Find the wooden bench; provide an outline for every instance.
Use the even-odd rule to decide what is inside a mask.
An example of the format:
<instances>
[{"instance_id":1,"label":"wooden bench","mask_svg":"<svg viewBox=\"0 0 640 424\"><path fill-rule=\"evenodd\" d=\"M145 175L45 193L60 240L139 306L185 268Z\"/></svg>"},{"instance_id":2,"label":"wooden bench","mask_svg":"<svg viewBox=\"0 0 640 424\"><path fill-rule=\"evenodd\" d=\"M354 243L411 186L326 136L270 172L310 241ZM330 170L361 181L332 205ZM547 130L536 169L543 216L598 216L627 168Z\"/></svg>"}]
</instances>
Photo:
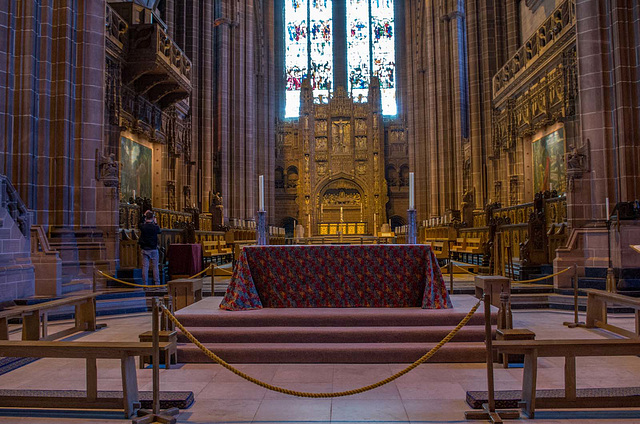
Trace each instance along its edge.
<instances>
[{"instance_id":1,"label":"wooden bench","mask_svg":"<svg viewBox=\"0 0 640 424\"><path fill-rule=\"evenodd\" d=\"M215 240L211 241L202 241L203 249L203 257L205 262L209 262L214 263L217 265L228 262L231 262L232 258L232 250L228 248L225 240Z\"/></svg>"},{"instance_id":2,"label":"wooden bench","mask_svg":"<svg viewBox=\"0 0 640 424\"><path fill-rule=\"evenodd\" d=\"M452 252L459 253L464 253L464 252L466 248L465 239L463 238L456 238L456 240L452 248L451 247Z\"/></svg>"},{"instance_id":3,"label":"wooden bench","mask_svg":"<svg viewBox=\"0 0 640 424\"><path fill-rule=\"evenodd\" d=\"M177 330L161 330L159 333L159 341L169 343L169 348L166 349L160 359L160 364L162 364L164 359L165 369L170 369L171 364L177 364ZM153 340L153 331L147 331L139 335L139 341L145 343L151 343ZM148 356L140 355L140 368L144 369L146 363L152 364L152 356Z\"/></svg>"},{"instance_id":4,"label":"wooden bench","mask_svg":"<svg viewBox=\"0 0 640 424\"><path fill-rule=\"evenodd\" d=\"M22 340L51 340L65 336L80 331L96 331L96 296L101 294L97 292L87 293L88 294L77 295L46 302L23 306L15 307L0 311L0 340L9 340L8 321L12 318L22 318ZM75 325L73 328L61 331L57 333L49 335L47 330L48 320L48 311L66 306L75 306Z\"/></svg>"},{"instance_id":5,"label":"wooden bench","mask_svg":"<svg viewBox=\"0 0 640 424\"><path fill-rule=\"evenodd\" d=\"M481 238L468 238L466 239L465 240L465 252L463 252L469 254L478 255L483 254Z\"/></svg>"},{"instance_id":6,"label":"wooden bench","mask_svg":"<svg viewBox=\"0 0 640 424\"><path fill-rule=\"evenodd\" d=\"M437 259L447 259L449 256L449 240L441 239L426 239L424 244L429 245L436 256Z\"/></svg>"},{"instance_id":7,"label":"wooden bench","mask_svg":"<svg viewBox=\"0 0 640 424\"><path fill-rule=\"evenodd\" d=\"M13 357L62 358L86 358L86 397L8 396L0 396L0 407L37 408L88 409L124 409L125 418L131 417L140 407L136 371L135 356L153 355L153 343L127 342L72 342L50 341L0 341L0 356ZM123 398L111 398L98 396L97 383L97 359L119 359L121 363ZM171 344L160 342L160 348L161 352L168 350Z\"/></svg>"},{"instance_id":8,"label":"wooden bench","mask_svg":"<svg viewBox=\"0 0 640 424\"><path fill-rule=\"evenodd\" d=\"M596 289L583 289L582 291L587 293L587 307L586 328L600 328L629 338L640 339L640 299ZM635 332L616 326L612 325L607 322L607 304L615 304L633 309L635 310Z\"/></svg>"},{"instance_id":9,"label":"wooden bench","mask_svg":"<svg viewBox=\"0 0 640 424\"><path fill-rule=\"evenodd\" d=\"M553 409L572 408L607 408L640 407L640 397L633 397L581 398L576 396L576 357L615 356L631 356L640 354L640 340L625 339L579 340L563 340L541 340L493 341L493 349L502 354L524 354L524 368L522 392L522 411L530 418L534 418L535 408ZM542 398L536 401L537 361L538 357L565 357L565 396L560 398Z\"/></svg>"}]
</instances>

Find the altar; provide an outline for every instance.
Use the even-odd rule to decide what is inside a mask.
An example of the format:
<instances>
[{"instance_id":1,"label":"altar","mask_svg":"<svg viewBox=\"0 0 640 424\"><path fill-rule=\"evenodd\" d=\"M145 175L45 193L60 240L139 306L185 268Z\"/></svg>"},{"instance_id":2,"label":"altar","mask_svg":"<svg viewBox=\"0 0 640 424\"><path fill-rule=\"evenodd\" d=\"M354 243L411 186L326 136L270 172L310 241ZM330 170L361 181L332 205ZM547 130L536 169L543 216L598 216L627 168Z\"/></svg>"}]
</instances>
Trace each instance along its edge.
<instances>
[{"instance_id":1,"label":"altar","mask_svg":"<svg viewBox=\"0 0 640 424\"><path fill-rule=\"evenodd\" d=\"M233 311L264 308L369 307L417 307L439 309L452 306L436 257L428 245L347 245L313 246L248 246L243 249L220 308Z\"/></svg>"}]
</instances>

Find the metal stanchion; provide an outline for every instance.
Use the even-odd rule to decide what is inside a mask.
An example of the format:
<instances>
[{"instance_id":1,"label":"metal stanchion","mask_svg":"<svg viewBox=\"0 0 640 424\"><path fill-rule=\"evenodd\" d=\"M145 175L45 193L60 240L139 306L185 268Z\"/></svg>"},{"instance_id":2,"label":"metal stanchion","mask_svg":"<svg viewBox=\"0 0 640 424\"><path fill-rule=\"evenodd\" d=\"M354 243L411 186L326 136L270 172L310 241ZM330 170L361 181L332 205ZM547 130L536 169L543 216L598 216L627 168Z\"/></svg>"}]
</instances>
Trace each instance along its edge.
<instances>
[{"instance_id":1,"label":"metal stanchion","mask_svg":"<svg viewBox=\"0 0 640 424\"><path fill-rule=\"evenodd\" d=\"M137 417L132 420L132 424L150 424L154 423L167 424L174 424L178 421L174 416L179 414L179 408L170 408L163 411L160 410L160 383L159 372L160 348L159 344L160 318L159 316L160 310L159 298L154 297L152 301L152 337L153 351L152 355L153 371L153 397L151 410L138 410Z\"/></svg>"},{"instance_id":2,"label":"metal stanchion","mask_svg":"<svg viewBox=\"0 0 640 424\"><path fill-rule=\"evenodd\" d=\"M449 268L450 289L449 291L451 295L452 294L453 294L454 285L453 274L453 264L451 246L451 240L448 240L447 244L448 242Z\"/></svg>"},{"instance_id":3,"label":"metal stanchion","mask_svg":"<svg viewBox=\"0 0 640 424\"><path fill-rule=\"evenodd\" d=\"M502 423L504 419L519 419L520 415L519 411L511 410L496 411L495 406L495 396L492 341L491 314L491 299L490 294L485 291L483 297L484 305L486 349L486 355L488 391L487 403L483 405L483 410L479 411L474 410L465 412L465 418L468 420L488 420L494 423Z\"/></svg>"},{"instance_id":4,"label":"metal stanchion","mask_svg":"<svg viewBox=\"0 0 640 424\"><path fill-rule=\"evenodd\" d=\"M575 263L573 266L574 270L572 278L573 293L574 303L574 322L565 322L562 324L568 327L571 328L581 327L586 328L585 323L579 321L578 289L577 266Z\"/></svg>"}]
</instances>

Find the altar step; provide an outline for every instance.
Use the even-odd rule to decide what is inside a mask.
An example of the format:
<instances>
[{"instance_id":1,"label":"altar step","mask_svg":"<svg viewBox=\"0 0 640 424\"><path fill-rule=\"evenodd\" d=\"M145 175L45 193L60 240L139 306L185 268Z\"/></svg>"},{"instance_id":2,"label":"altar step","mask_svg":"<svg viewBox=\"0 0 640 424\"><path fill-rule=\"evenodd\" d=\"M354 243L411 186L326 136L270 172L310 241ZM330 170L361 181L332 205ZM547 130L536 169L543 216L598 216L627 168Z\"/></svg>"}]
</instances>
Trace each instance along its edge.
<instances>
[{"instance_id":1,"label":"altar step","mask_svg":"<svg viewBox=\"0 0 640 424\"><path fill-rule=\"evenodd\" d=\"M266 343L262 344L236 343L204 343L206 347L228 362L233 363L413 363L438 343ZM483 342L450 342L439 350L429 361L442 363L461 362L467 363L476 362L483 362L485 358L485 347ZM198 348L193 345L178 346L178 362L183 363L212 362Z\"/></svg>"},{"instance_id":2,"label":"altar step","mask_svg":"<svg viewBox=\"0 0 640 424\"><path fill-rule=\"evenodd\" d=\"M418 359L447 335L465 316L475 301L471 296L454 296L455 309L387 308L284 308L241 311L226 311L218 309L220 298L207 298L177 312L176 317L193 335L209 349L230 363L409 363ZM484 315L481 307L465 327L429 361L436 362L483 362L485 358L484 333ZM189 342L183 334L179 334L178 345L178 361L183 363L212 361L194 345Z\"/></svg>"},{"instance_id":3,"label":"altar step","mask_svg":"<svg viewBox=\"0 0 640 424\"><path fill-rule=\"evenodd\" d=\"M406 327L387 326L383 327L252 327L186 328L202 343L343 343L422 343L437 342L444 338L451 330L452 326ZM475 325L461 329L454 338L454 342L461 341L483 342L485 333L484 326ZM181 333L177 341L187 343L187 338Z\"/></svg>"}]
</instances>

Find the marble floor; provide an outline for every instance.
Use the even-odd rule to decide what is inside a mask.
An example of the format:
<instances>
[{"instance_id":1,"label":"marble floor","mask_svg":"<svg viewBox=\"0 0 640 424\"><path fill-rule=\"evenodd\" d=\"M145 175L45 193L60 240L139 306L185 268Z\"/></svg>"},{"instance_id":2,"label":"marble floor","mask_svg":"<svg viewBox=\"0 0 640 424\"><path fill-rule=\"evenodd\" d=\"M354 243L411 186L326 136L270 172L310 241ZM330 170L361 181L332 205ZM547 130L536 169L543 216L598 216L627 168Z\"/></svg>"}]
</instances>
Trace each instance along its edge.
<instances>
[{"instance_id":1,"label":"marble floor","mask_svg":"<svg viewBox=\"0 0 640 424\"><path fill-rule=\"evenodd\" d=\"M464 411L469 409L464 400L466 390L486 390L486 371L483 364L425 364L386 386L355 396L333 399L303 399L272 392L249 383L217 365L209 364L183 364L169 370L161 370L162 390L189 390L194 392L196 401L192 407L182 411L178 418L178 423L365 423L449 423L464 422ZM354 365L350 364L246 364L237 367L253 376L276 385L298 390L324 392L341 391L376 382L404 368L405 364ZM0 377L0 389L84 389L84 361L71 359L42 359ZM578 387L619 387L640 385L640 357L615 357L611 358L577 358ZM570 329L561 324L573 318L572 313L544 310L531 311L514 311L514 327L530 328L541 338L600 338L613 336L598 330ZM639 410L567 411L538 410L535 423L640 423L640 411ZM151 328L149 313L101 318L109 326L94 333L83 333L73 338L101 341L135 341L139 333ZM563 384L563 360L559 358L539 359L538 388L561 388ZM3 416L0 412L0 423L129 423L131 420L51 417L21 417ZM121 390L119 361L101 359L98 364L99 390ZM505 369L496 367L496 389L520 389L522 380L522 368ZM151 391L151 370L138 370L139 389ZM634 324L633 316L615 316L610 322L631 329ZM465 303L470 299L457 298ZM20 337L15 331L12 337Z\"/></svg>"}]
</instances>

